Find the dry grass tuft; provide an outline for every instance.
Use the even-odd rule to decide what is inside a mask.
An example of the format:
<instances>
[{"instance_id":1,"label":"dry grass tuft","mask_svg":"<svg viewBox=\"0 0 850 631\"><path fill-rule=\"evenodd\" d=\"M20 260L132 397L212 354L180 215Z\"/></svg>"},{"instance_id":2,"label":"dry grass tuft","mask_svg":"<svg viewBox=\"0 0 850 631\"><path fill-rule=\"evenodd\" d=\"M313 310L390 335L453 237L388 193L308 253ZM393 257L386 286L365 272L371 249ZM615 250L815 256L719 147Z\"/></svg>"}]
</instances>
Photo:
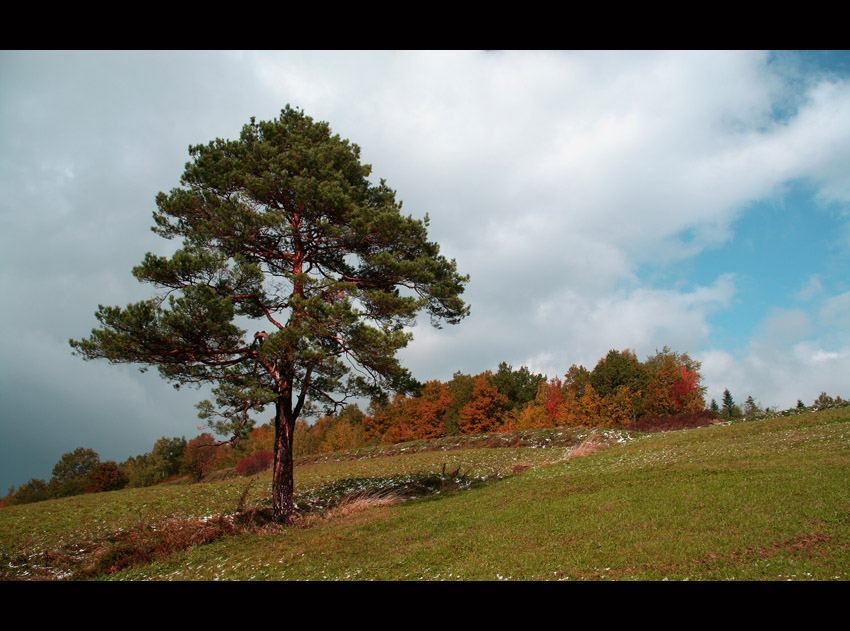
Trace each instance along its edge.
<instances>
[{"instance_id":1,"label":"dry grass tuft","mask_svg":"<svg viewBox=\"0 0 850 631\"><path fill-rule=\"evenodd\" d=\"M367 491L350 495L343 498L335 505L326 511L305 515L298 522L299 526L304 527L346 516L380 506L386 506L396 504L402 501L403 497L395 492Z\"/></svg>"},{"instance_id":2,"label":"dry grass tuft","mask_svg":"<svg viewBox=\"0 0 850 631\"><path fill-rule=\"evenodd\" d=\"M569 460L573 458L586 456L596 452L608 446L608 444L601 435L595 433L590 435L587 439L578 445L572 448L564 460Z\"/></svg>"}]
</instances>

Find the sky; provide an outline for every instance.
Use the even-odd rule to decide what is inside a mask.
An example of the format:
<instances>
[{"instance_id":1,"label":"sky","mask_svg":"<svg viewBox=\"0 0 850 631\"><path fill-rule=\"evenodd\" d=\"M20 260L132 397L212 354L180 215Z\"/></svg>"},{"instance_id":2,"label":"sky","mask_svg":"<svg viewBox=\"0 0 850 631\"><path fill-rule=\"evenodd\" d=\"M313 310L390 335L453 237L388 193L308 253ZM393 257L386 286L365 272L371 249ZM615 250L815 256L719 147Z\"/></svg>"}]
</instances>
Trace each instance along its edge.
<instances>
[{"instance_id":1,"label":"sky","mask_svg":"<svg viewBox=\"0 0 850 631\"><path fill-rule=\"evenodd\" d=\"M130 273L148 251L166 256L180 245L152 233L155 195L178 186L190 145L236 136L251 117L270 121L289 103L361 147L361 158L396 191L405 213L430 218L429 236L470 280L465 295L472 314L459 325L434 329L423 315L400 359L421 382L496 369L501 361L554 378L576 363L591 369L611 349L633 349L641 360L666 346L699 360L708 401L729 389L737 403L752 395L762 406L793 407L799 399L810 405L820 392L850 397L850 51L261 51L1 51L0 56L0 425L0 495L34 477L48 479L61 455L82 445L118 462L149 450L160 436L194 436L202 431L195 407L206 392L172 387L157 372L72 357L68 340L89 336L98 304L124 306L152 295Z\"/></svg>"}]
</instances>

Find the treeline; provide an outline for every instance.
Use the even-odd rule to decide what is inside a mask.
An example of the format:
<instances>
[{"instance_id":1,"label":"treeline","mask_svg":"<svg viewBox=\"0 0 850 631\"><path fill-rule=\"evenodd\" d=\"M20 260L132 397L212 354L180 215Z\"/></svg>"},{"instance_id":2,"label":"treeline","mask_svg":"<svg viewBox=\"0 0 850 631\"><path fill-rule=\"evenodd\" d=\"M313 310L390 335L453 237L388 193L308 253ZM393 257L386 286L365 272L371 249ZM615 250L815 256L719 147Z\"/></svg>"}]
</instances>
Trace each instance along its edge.
<instances>
[{"instance_id":1,"label":"treeline","mask_svg":"<svg viewBox=\"0 0 850 631\"><path fill-rule=\"evenodd\" d=\"M356 405L345 406L338 414L322 416L311 424L299 418L294 432L294 456L300 457L376 445L460 435L561 427L662 427L675 428L705 414L726 419L756 416L765 412L750 395L742 406L736 404L727 388L720 403L705 404L699 361L665 348L641 362L632 350L612 350L590 370L573 364L562 378L531 373L525 366L515 369L503 361L496 370L473 375L456 372L448 382L433 380L419 385L414 395L372 400L365 413ZM32 479L18 488L12 487L1 505L23 504L73 495L148 486L184 479L191 482L206 479L223 468L245 476L267 469L273 462L274 429L271 422L252 429L236 443L218 441L208 432L191 439L161 437L149 452L128 458L123 463L101 462L97 452L82 447L63 455L54 468L51 480ZM848 404L823 392L809 409L799 400L800 411Z\"/></svg>"},{"instance_id":2,"label":"treeline","mask_svg":"<svg viewBox=\"0 0 850 631\"><path fill-rule=\"evenodd\" d=\"M110 461L102 462L98 453L91 449L81 447L64 454L54 467L51 480L34 478L17 488L13 486L2 500L2 506L30 503L82 494L150 486L183 478L189 481L200 481L215 471L232 468L239 474L252 474L269 467L273 457L271 451L274 429L269 423L255 429L236 446L216 440L211 433L204 433L188 441L184 437L176 438L163 437L156 441L150 452L131 457L121 463Z\"/></svg>"},{"instance_id":3,"label":"treeline","mask_svg":"<svg viewBox=\"0 0 850 631\"><path fill-rule=\"evenodd\" d=\"M719 418L730 420L735 419L756 417L777 412L775 408L762 407L750 394L742 406L736 403L728 387L724 392L720 404L713 398L709 405L709 409ZM845 407L849 402L840 396L833 397L822 391L809 408L801 400L797 400L796 409L802 411L814 411L836 407Z\"/></svg>"},{"instance_id":4,"label":"treeline","mask_svg":"<svg viewBox=\"0 0 850 631\"><path fill-rule=\"evenodd\" d=\"M294 432L294 456L299 457L366 446L458 435L565 426L623 426L645 417L662 417L705 410L698 362L665 348L641 362L631 350L612 350L591 370L573 364L561 380L533 373L523 366L516 370L503 361L496 370L473 375L456 372L448 382L434 380L420 385L413 396L396 395L391 398L372 400L365 414L357 405L347 406L336 415L322 416L313 425L299 419ZM52 480L34 479L9 492L2 501L4 505L28 503L79 494L148 486L184 478L199 482L217 470L231 468L242 474L252 474L271 465L274 428L268 423L252 430L236 444L222 443L207 432L192 439L160 437L150 452L128 458L123 463L101 462L98 453L82 447L63 455L53 470Z\"/></svg>"},{"instance_id":5,"label":"treeline","mask_svg":"<svg viewBox=\"0 0 850 631\"><path fill-rule=\"evenodd\" d=\"M704 389L701 385L700 362L666 348L641 362L632 350L612 350L590 370L580 365L572 365L562 379L531 373L525 366L516 370L503 361L495 372L486 371L477 375L457 373L447 383L435 380L423 384L413 396L396 395L389 399L372 401L366 413L355 406L346 407L339 415L321 417L313 426L299 421L295 435L296 456L347 449L373 444L385 444L455 435L497 432L564 426L592 426L623 427L645 417L663 417L705 410Z\"/></svg>"}]
</instances>

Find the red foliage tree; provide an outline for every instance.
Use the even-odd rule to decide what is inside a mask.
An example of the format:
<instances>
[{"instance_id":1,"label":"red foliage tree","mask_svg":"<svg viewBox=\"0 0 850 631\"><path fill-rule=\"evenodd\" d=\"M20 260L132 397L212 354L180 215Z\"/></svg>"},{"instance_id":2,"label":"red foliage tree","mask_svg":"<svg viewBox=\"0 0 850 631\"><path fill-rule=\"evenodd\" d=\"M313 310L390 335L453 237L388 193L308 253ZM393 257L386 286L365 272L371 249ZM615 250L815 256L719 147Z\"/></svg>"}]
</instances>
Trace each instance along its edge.
<instances>
[{"instance_id":1,"label":"red foliage tree","mask_svg":"<svg viewBox=\"0 0 850 631\"><path fill-rule=\"evenodd\" d=\"M695 371L691 371L685 366L680 366L680 378L671 386L670 395L671 399L676 407L680 409L684 407L688 398L693 396L699 394L699 379L698 375Z\"/></svg>"},{"instance_id":2,"label":"red foliage tree","mask_svg":"<svg viewBox=\"0 0 850 631\"><path fill-rule=\"evenodd\" d=\"M244 458L236 465L235 470L238 474L246 476L255 474L265 470L271 466L274 458L272 452L265 450L260 450Z\"/></svg>"},{"instance_id":3,"label":"red foliage tree","mask_svg":"<svg viewBox=\"0 0 850 631\"><path fill-rule=\"evenodd\" d=\"M650 376L642 415L660 417L687 412L695 412L706 408L703 394L705 389L700 386L699 362L693 360L686 354L678 354L666 347L645 361L645 365Z\"/></svg>"},{"instance_id":4,"label":"red foliage tree","mask_svg":"<svg viewBox=\"0 0 850 631\"><path fill-rule=\"evenodd\" d=\"M96 464L93 468L88 477L88 483L85 489L87 493L93 493L123 489L128 483L128 478L114 461L108 461Z\"/></svg>"},{"instance_id":5,"label":"red foliage tree","mask_svg":"<svg viewBox=\"0 0 850 631\"><path fill-rule=\"evenodd\" d=\"M563 384L559 378L553 377L548 381L544 406L547 416L552 425L555 425L562 405L564 400L563 393Z\"/></svg>"}]
</instances>

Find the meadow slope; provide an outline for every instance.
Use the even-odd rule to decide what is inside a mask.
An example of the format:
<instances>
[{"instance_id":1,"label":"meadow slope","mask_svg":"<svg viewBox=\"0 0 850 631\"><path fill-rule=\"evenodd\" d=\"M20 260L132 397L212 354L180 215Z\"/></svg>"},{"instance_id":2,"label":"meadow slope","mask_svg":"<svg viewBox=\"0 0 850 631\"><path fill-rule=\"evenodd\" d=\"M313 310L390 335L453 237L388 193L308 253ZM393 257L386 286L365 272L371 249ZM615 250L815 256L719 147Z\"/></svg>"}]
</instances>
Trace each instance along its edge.
<instances>
[{"instance_id":1,"label":"meadow slope","mask_svg":"<svg viewBox=\"0 0 850 631\"><path fill-rule=\"evenodd\" d=\"M850 579L850 407L827 411L656 434L564 429L485 437L463 441L447 439L327 456L296 467L296 494L306 515L299 526L281 529L261 522L270 487L270 475L189 485L168 485L83 496L0 509L0 559L4 578L16 580L91 577L112 580L844 580ZM162 533L179 520L195 529L212 528L210 536L185 549L175 548L134 566L120 563L123 533Z\"/></svg>"}]
</instances>

